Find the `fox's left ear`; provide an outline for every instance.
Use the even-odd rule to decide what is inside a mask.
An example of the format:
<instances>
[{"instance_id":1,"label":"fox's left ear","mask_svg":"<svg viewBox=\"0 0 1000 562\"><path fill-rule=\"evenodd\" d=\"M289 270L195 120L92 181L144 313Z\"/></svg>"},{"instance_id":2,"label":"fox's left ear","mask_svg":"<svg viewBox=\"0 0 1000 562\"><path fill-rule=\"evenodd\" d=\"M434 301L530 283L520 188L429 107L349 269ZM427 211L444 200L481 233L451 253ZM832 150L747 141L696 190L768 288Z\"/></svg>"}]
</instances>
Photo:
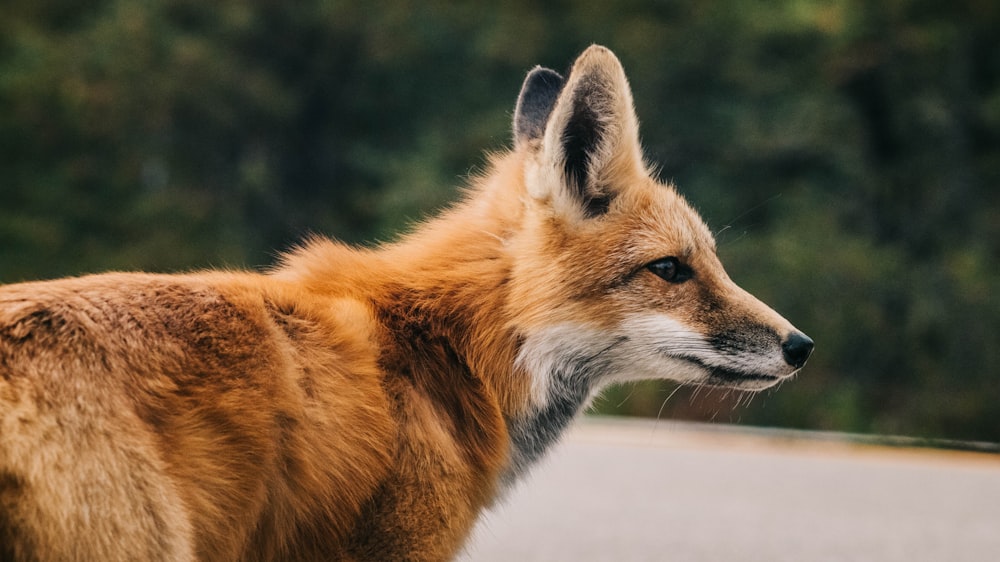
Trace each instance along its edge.
<instances>
[{"instance_id":1,"label":"fox's left ear","mask_svg":"<svg viewBox=\"0 0 1000 562\"><path fill-rule=\"evenodd\" d=\"M526 170L527 189L536 199L549 200L558 211L584 217L595 217L606 213L618 192L631 180L644 174L646 169L642 157L631 90L620 62L610 50L595 44L578 57L548 116L536 157Z\"/></svg>"},{"instance_id":2,"label":"fox's left ear","mask_svg":"<svg viewBox=\"0 0 1000 562\"><path fill-rule=\"evenodd\" d=\"M513 127L515 146L519 148L541 138L544 135L546 124L565 82L562 76L552 70L537 65L526 77L517 101L514 114Z\"/></svg>"}]
</instances>

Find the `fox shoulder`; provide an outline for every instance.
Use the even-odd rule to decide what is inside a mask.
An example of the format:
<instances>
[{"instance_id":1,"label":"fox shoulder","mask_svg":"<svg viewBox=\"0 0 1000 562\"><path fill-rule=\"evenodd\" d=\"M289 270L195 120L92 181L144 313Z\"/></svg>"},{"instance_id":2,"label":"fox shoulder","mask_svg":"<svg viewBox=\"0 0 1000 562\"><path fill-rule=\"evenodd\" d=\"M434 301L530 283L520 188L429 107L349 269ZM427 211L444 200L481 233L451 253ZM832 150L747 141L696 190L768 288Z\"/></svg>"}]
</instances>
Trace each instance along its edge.
<instances>
[{"instance_id":1,"label":"fox shoulder","mask_svg":"<svg viewBox=\"0 0 1000 562\"><path fill-rule=\"evenodd\" d=\"M301 517L322 513L315 523L331 536L344 536L365 501L388 471L393 425L366 329L372 323L364 306L354 300L333 300L316 307L307 295L260 276L229 274L174 276L109 274L59 281L16 285L0 288L0 381L6 403L30 401L36 426L73 419L64 440L84 439L89 431L119 435L121 447L156 448L143 456L162 460L160 477L177 484L176 492L190 510L192 527L206 530L198 536L214 538L203 546L220 559L228 558L226 537L243 542L261 520L265 500ZM9 457L2 468L14 474L27 473L29 458L18 455ZM9 433L0 437L0 454L14 442L39 442L37 437ZM269 499L251 491L269 484L278 495ZM264 522L282 528L294 528L296 520ZM71 480L69 475L49 474L48 478ZM237 481L244 489L236 495L231 487ZM100 460L112 470L114 458ZM283 534L277 530L267 535L275 540ZM56 448L60 455L73 447ZM48 439L55 448L59 438Z\"/></svg>"}]
</instances>

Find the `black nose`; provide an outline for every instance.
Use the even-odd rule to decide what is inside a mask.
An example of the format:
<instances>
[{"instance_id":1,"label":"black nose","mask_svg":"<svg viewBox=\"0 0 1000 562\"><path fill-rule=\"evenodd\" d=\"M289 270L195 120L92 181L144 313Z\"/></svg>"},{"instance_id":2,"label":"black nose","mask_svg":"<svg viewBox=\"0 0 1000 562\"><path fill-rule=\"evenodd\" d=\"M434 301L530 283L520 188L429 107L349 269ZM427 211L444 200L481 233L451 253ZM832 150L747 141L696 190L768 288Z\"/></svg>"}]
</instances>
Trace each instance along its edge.
<instances>
[{"instance_id":1,"label":"black nose","mask_svg":"<svg viewBox=\"0 0 1000 562\"><path fill-rule=\"evenodd\" d=\"M783 357L788 364L796 368L802 367L810 356L814 346L813 340L804 334L799 332L792 332L782 344Z\"/></svg>"}]
</instances>

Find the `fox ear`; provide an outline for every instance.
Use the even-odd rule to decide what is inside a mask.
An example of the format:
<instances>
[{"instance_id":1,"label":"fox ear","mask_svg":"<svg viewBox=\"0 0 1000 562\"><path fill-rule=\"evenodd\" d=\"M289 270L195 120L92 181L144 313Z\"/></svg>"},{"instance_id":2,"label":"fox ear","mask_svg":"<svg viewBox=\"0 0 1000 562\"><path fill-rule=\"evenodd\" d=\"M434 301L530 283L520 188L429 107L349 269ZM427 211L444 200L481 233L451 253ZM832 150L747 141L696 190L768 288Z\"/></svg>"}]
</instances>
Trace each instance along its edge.
<instances>
[{"instance_id":1,"label":"fox ear","mask_svg":"<svg viewBox=\"0 0 1000 562\"><path fill-rule=\"evenodd\" d=\"M519 148L533 140L542 138L549 117L564 83L563 77L554 71L537 65L526 77L519 95L515 109L513 126L515 146Z\"/></svg>"},{"instance_id":2,"label":"fox ear","mask_svg":"<svg viewBox=\"0 0 1000 562\"><path fill-rule=\"evenodd\" d=\"M594 45L583 52L575 62L547 120L537 161L538 175L529 181L529 192L538 199L550 199L560 210L591 218L607 212L618 190L628 181L645 170L638 138L638 125L633 106L631 90L620 62L610 50Z\"/></svg>"}]
</instances>

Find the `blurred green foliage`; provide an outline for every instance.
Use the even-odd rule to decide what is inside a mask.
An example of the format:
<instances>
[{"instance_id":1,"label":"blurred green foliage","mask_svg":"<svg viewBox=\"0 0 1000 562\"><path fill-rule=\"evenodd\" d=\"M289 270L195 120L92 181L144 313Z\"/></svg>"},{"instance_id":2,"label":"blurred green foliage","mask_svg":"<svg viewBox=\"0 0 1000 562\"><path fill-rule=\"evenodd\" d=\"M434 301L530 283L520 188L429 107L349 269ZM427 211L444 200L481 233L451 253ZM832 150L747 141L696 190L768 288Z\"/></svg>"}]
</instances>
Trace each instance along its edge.
<instances>
[{"instance_id":1,"label":"blurred green foliage","mask_svg":"<svg viewBox=\"0 0 1000 562\"><path fill-rule=\"evenodd\" d=\"M862 0L534 2L317 2L153 0L9 0L0 7L0 282L12 282L111 269L180 270L214 266L259 267L313 230L355 242L385 238L452 199L465 176L484 166L483 151L507 148L512 106L524 73L537 63L562 69L589 43L604 43L619 54L632 80L647 153L697 206L718 232L721 254L733 277L814 337L818 350L802 375L776 392L753 397L652 383L616 389L598 404L601 411L802 427L1000 441L1000 224L1000 4L990 1Z\"/></svg>"}]
</instances>

